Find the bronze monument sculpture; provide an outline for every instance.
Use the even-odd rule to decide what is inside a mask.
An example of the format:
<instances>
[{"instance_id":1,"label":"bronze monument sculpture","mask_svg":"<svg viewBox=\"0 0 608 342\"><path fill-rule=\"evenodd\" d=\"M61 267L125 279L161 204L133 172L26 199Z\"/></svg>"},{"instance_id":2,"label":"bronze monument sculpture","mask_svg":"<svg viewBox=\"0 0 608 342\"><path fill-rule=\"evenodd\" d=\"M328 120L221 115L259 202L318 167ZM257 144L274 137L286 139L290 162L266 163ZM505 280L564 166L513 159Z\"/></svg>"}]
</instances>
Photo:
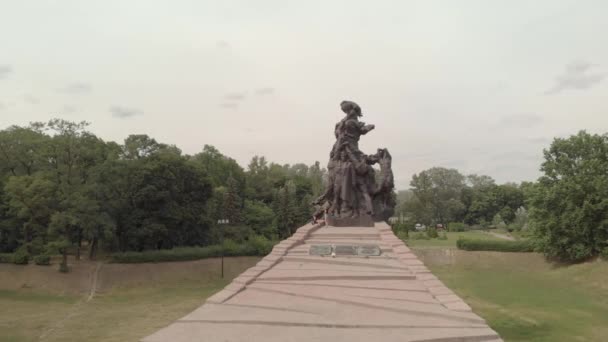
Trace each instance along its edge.
<instances>
[{"instance_id":1,"label":"bronze monument sculpture","mask_svg":"<svg viewBox=\"0 0 608 342\"><path fill-rule=\"evenodd\" d=\"M394 182L391 166L392 158L387 149L378 149L374 155L367 155L360 151L358 144L360 137L375 129L375 125L368 125L358 119L362 116L361 108L353 101L342 101L340 105L342 110L346 115L341 121L336 124L334 132L336 140L332 148L328 165L328 177L325 192L312 203L318 207L313 216L313 222L326 215L327 224L333 226L373 226L375 221L385 221L393 214L395 205ZM372 166L376 164L380 164L380 171L378 175Z\"/></svg>"}]
</instances>

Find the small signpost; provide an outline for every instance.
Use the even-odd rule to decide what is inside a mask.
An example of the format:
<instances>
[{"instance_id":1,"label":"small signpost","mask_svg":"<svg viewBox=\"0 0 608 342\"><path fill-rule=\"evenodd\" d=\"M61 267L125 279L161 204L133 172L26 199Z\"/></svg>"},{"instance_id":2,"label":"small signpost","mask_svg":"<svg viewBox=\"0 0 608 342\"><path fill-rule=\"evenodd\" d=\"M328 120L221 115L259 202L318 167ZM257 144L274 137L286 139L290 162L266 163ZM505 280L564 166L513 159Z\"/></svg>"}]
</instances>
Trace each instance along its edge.
<instances>
[{"instance_id":1,"label":"small signpost","mask_svg":"<svg viewBox=\"0 0 608 342\"><path fill-rule=\"evenodd\" d=\"M222 227L221 232L221 258L221 277L223 280L224 276L224 230ZM227 219L221 219L217 221L218 225L225 225L229 224L229 220Z\"/></svg>"}]
</instances>

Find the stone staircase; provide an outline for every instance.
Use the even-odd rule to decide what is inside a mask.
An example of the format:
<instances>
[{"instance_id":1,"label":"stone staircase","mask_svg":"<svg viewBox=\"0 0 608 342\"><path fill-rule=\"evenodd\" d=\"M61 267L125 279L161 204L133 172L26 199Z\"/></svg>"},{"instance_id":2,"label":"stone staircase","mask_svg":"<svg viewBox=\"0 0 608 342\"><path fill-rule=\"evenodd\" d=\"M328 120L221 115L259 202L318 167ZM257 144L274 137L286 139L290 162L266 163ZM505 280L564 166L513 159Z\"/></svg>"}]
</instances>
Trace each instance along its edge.
<instances>
[{"instance_id":1,"label":"stone staircase","mask_svg":"<svg viewBox=\"0 0 608 342\"><path fill-rule=\"evenodd\" d=\"M145 342L228 341L263 341L267 342L300 341L433 341L437 342L466 341L501 341L500 337L478 316L471 311L470 307L434 276L392 232L387 224L379 223L370 228L348 227L330 227L308 225L300 228L294 235L275 246L273 251L256 265L240 275L221 291L209 298L204 305L165 328L141 340ZM383 252L378 256L341 255L331 256L310 255L312 245L376 245Z\"/></svg>"}]
</instances>

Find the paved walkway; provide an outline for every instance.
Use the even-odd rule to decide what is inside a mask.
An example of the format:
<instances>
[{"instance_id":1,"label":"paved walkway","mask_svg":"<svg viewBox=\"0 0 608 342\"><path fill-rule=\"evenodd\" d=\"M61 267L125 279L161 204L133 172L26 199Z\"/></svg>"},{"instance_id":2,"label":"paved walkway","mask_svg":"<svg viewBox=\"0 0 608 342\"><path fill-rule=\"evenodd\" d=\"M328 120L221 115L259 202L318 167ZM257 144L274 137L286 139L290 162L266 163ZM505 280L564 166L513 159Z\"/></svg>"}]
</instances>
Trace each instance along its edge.
<instances>
[{"instance_id":1,"label":"paved walkway","mask_svg":"<svg viewBox=\"0 0 608 342\"><path fill-rule=\"evenodd\" d=\"M225 288L208 299L205 304L191 313L152 335L144 338L142 342L244 341L248 342L323 341L339 342L370 341L433 341L437 342L466 341L501 341L500 337L456 295L434 276L392 232L388 225L381 223L372 228L338 228L307 225L298 229L295 235L275 246L272 252L255 266L243 273ZM382 255L364 257L352 255L322 256L309 255L312 244L355 245L378 245L382 251Z\"/></svg>"}]
</instances>

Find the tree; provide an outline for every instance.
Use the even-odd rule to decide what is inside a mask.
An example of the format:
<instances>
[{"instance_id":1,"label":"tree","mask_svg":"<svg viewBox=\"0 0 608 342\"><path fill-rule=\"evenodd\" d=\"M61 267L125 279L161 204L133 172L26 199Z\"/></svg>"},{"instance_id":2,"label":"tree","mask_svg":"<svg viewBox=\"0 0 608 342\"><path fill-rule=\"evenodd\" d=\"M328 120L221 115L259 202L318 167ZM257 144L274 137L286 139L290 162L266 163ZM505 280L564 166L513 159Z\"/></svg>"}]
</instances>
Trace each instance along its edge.
<instances>
[{"instance_id":1,"label":"tree","mask_svg":"<svg viewBox=\"0 0 608 342\"><path fill-rule=\"evenodd\" d=\"M278 235L277 229L274 223L275 214L271 207L260 201L246 200L244 208L243 217L244 223L255 231L256 234L264 236L269 239L276 239Z\"/></svg>"},{"instance_id":2,"label":"tree","mask_svg":"<svg viewBox=\"0 0 608 342\"><path fill-rule=\"evenodd\" d=\"M37 171L46 168L47 164L42 156L42 151L50 138L42 133L44 125L40 123L33 123L28 127L13 126L0 132L0 178L4 175L16 176L25 175L31 175Z\"/></svg>"},{"instance_id":3,"label":"tree","mask_svg":"<svg viewBox=\"0 0 608 342\"><path fill-rule=\"evenodd\" d=\"M276 198L274 202L275 220L275 226L277 227L280 238L287 238L293 234L293 229L296 228L298 219L297 202L295 192L296 194L296 189L295 185L292 181L288 181L284 186L280 188L276 195Z\"/></svg>"},{"instance_id":4,"label":"tree","mask_svg":"<svg viewBox=\"0 0 608 342\"><path fill-rule=\"evenodd\" d=\"M309 167L308 172L308 178L310 179L312 192L313 197L318 197L324 191L325 187L324 182L324 178L327 173L325 169L320 167L320 163L317 161L313 165Z\"/></svg>"},{"instance_id":5,"label":"tree","mask_svg":"<svg viewBox=\"0 0 608 342\"><path fill-rule=\"evenodd\" d=\"M208 241L208 232L211 222L207 203L212 193L212 186L202 170L189 162L188 159L172 151L160 151L145 158L134 160L119 160L107 164L100 177L105 184L101 192L103 209L110 216L116 227L116 231L112 245L121 251L169 248L176 246L203 245Z\"/></svg>"},{"instance_id":6,"label":"tree","mask_svg":"<svg viewBox=\"0 0 608 342\"><path fill-rule=\"evenodd\" d=\"M515 218L515 211L520 207L524 205L524 194L517 184L511 183L500 185L496 185L494 181L491 177L483 175L468 175L467 182L472 185L464 189L461 197L466 209L464 220L467 224L478 224L482 223L493 222L494 217L499 214L502 221L509 225Z\"/></svg>"},{"instance_id":7,"label":"tree","mask_svg":"<svg viewBox=\"0 0 608 342\"><path fill-rule=\"evenodd\" d=\"M464 205L461 200L461 195L462 191L465 187L465 177L455 169L448 169L439 167L435 167L413 175L410 184L416 200L411 204L419 214L417 216L429 221L420 221L427 224L434 223L444 223L461 220L464 213Z\"/></svg>"},{"instance_id":8,"label":"tree","mask_svg":"<svg viewBox=\"0 0 608 342\"><path fill-rule=\"evenodd\" d=\"M122 154L123 158L132 160L144 158L156 153L160 150L167 147L167 145L160 144L154 139L145 134L139 134L135 135L130 135L124 140L124 144L122 147Z\"/></svg>"},{"instance_id":9,"label":"tree","mask_svg":"<svg viewBox=\"0 0 608 342\"><path fill-rule=\"evenodd\" d=\"M5 187L8 209L10 213L21 220L22 224L20 231L20 243L25 245L31 242L35 239L39 239L46 243L47 239L47 228L51 219L58 205L57 198L57 188L55 184L41 175L41 173L33 176L29 176L11 177Z\"/></svg>"},{"instance_id":10,"label":"tree","mask_svg":"<svg viewBox=\"0 0 608 342\"><path fill-rule=\"evenodd\" d=\"M476 189L484 189L489 188L495 185L495 180L491 177L486 175L482 175L473 174L466 176L466 180L471 186L471 188Z\"/></svg>"},{"instance_id":11,"label":"tree","mask_svg":"<svg viewBox=\"0 0 608 342\"><path fill-rule=\"evenodd\" d=\"M224 197L223 205L224 215L229 221L233 225L241 223L242 219L241 213L242 209L242 201L239 195L239 190L237 182L233 177L229 177L227 183L227 187L223 197Z\"/></svg>"},{"instance_id":12,"label":"tree","mask_svg":"<svg viewBox=\"0 0 608 342\"><path fill-rule=\"evenodd\" d=\"M523 207L521 207L516 210L515 214L515 218L511 225L510 224L509 229L518 230L523 230L527 229L528 223L528 211Z\"/></svg>"},{"instance_id":13,"label":"tree","mask_svg":"<svg viewBox=\"0 0 608 342\"><path fill-rule=\"evenodd\" d=\"M544 161L540 169L544 174L529 192L530 222L542 250L547 256L572 261L579 261L597 255L608 247L608 135L593 135L581 130L577 135L566 138L556 138L548 149L544 150Z\"/></svg>"},{"instance_id":14,"label":"tree","mask_svg":"<svg viewBox=\"0 0 608 342\"><path fill-rule=\"evenodd\" d=\"M228 186L228 179L231 178L237 182L239 194L243 193L245 188L245 173L243 169L235 160L224 155L216 148L210 145L204 145L203 151L191 157L190 160L196 165L200 166L212 183L214 187L224 186Z\"/></svg>"},{"instance_id":15,"label":"tree","mask_svg":"<svg viewBox=\"0 0 608 342\"><path fill-rule=\"evenodd\" d=\"M214 242L213 222L224 218L241 225L232 230L235 240L246 241L252 234L274 239L291 235L295 229L309 220L311 200L324 190L324 180L327 175L318 162L310 166L299 163L294 165L270 163L263 157L253 157L246 173L235 160L224 155L212 145L205 145L201 153L185 157L176 146L164 144L145 134L129 135L121 145L104 141L88 131L89 123L54 119L46 123L33 123L26 127L13 126L0 131L0 252L19 252L32 254L55 251L63 255L62 269L67 271L67 255L75 250L75 257L80 258L82 246L89 246L89 258L94 259L98 250L115 251L137 251L195 245L205 245Z\"/></svg>"},{"instance_id":16,"label":"tree","mask_svg":"<svg viewBox=\"0 0 608 342\"><path fill-rule=\"evenodd\" d=\"M255 200L261 201L267 204L273 203L274 187L270 179L269 165L264 157L254 156L248 166L247 174L247 182L246 197Z\"/></svg>"}]
</instances>

